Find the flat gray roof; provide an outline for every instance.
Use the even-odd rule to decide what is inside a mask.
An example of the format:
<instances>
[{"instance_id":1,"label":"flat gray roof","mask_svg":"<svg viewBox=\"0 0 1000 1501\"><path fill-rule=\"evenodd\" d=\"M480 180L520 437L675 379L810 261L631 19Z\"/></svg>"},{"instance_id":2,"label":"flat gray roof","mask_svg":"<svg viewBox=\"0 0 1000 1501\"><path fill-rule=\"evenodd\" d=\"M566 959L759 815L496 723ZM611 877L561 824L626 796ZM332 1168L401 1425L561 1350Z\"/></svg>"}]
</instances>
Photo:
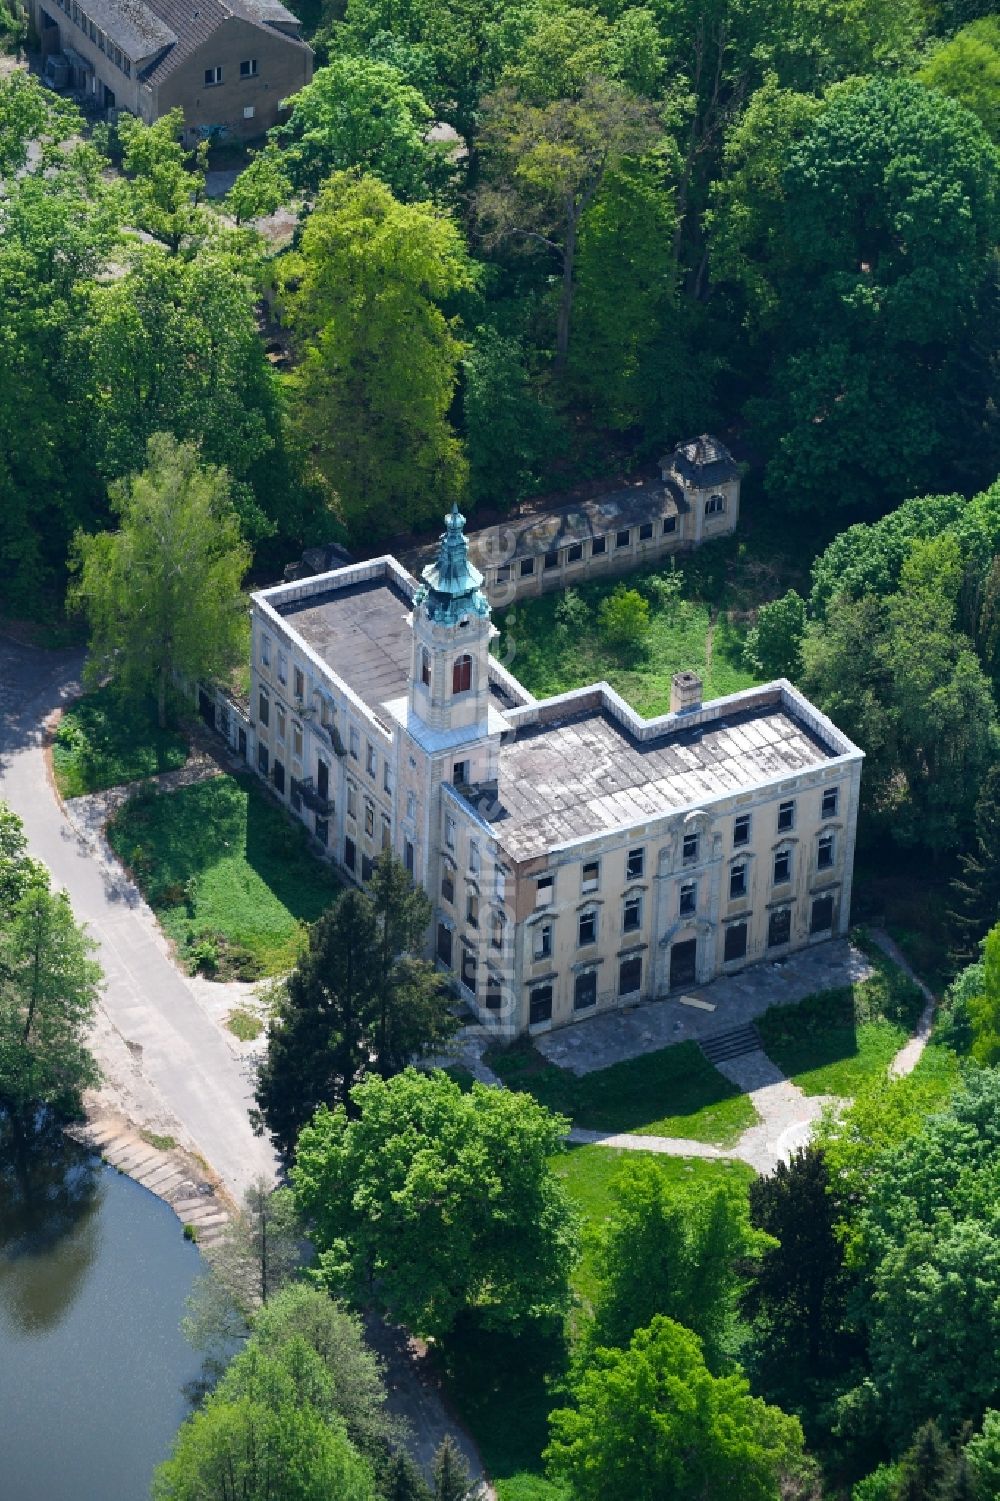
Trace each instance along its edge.
<instances>
[{"instance_id":1,"label":"flat gray roof","mask_svg":"<svg viewBox=\"0 0 1000 1501\"><path fill-rule=\"evenodd\" d=\"M368 707L377 712L386 701L407 696L413 636L406 620L413 607L403 592L382 577L340 589L333 589L284 603L272 602L273 606L308 646L340 676Z\"/></svg>"},{"instance_id":2,"label":"flat gray roof","mask_svg":"<svg viewBox=\"0 0 1000 1501\"><path fill-rule=\"evenodd\" d=\"M552 847L588 836L596 837L624 825L642 823L675 809L735 793L765 779L795 773L830 760L835 753L778 703L670 731L657 740L638 742L608 715L593 710L555 723L527 726L500 748L498 807L489 819L502 845L516 861L540 856Z\"/></svg>"}]
</instances>

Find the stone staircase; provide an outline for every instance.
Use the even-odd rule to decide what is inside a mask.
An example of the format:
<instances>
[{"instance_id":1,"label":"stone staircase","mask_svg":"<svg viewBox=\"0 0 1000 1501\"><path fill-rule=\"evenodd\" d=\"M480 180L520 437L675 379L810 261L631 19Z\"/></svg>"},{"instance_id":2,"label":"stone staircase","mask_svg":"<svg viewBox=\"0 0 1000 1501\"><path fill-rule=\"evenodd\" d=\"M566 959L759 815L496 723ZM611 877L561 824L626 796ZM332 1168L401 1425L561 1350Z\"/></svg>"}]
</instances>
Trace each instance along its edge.
<instances>
[{"instance_id":1,"label":"stone staircase","mask_svg":"<svg viewBox=\"0 0 1000 1501\"><path fill-rule=\"evenodd\" d=\"M762 1049L762 1044L754 1024L748 1024L700 1039L699 1044L704 1055L711 1064L715 1065Z\"/></svg>"}]
</instances>

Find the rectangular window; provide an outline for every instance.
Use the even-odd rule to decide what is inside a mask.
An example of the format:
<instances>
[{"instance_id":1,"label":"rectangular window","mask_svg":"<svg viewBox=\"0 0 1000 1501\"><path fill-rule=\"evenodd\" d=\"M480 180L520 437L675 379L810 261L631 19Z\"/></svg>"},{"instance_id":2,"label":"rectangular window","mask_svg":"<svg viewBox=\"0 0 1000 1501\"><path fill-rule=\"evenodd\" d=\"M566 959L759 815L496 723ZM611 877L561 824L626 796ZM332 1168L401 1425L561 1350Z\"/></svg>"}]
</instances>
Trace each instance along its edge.
<instances>
[{"instance_id":1,"label":"rectangular window","mask_svg":"<svg viewBox=\"0 0 1000 1501\"><path fill-rule=\"evenodd\" d=\"M407 793L406 806L406 816L411 820L415 820L416 816L416 793L410 789Z\"/></svg>"},{"instance_id":2,"label":"rectangular window","mask_svg":"<svg viewBox=\"0 0 1000 1501\"><path fill-rule=\"evenodd\" d=\"M412 877L415 872L415 848L412 841L407 838L404 841L404 865L408 874Z\"/></svg>"},{"instance_id":3,"label":"rectangular window","mask_svg":"<svg viewBox=\"0 0 1000 1501\"><path fill-rule=\"evenodd\" d=\"M470 891L467 893L466 916L466 921L471 927L478 928L479 924L479 898L477 893Z\"/></svg>"},{"instance_id":4,"label":"rectangular window","mask_svg":"<svg viewBox=\"0 0 1000 1501\"><path fill-rule=\"evenodd\" d=\"M257 755L259 773L263 776L268 777L269 757L267 748L262 745L258 744Z\"/></svg>"},{"instance_id":5,"label":"rectangular window","mask_svg":"<svg viewBox=\"0 0 1000 1501\"><path fill-rule=\"evenodd\" d=\"M204 72L204 83L206 87L216 86L222 83L223 79L223 70L221 65L206 69Z\"/></svg>"},{"instance_id":6,"label":"rectangular window","mask_svg":"<svg viewBox=\"0 0 1000 1501\"><path fill-rule=\"evenodd\" d=\"M746 922L731 924L725 929L724 946L724 962L732 962L746 957L748 927Z\"/></svg>"},{"instance_id":7,"label":"rectangular window","mask_svg":"<svg viewBox=\"0 0 1000 1501\"><path fill-rule=\"evenodd\" d=\"M676 531L677 523L677 519L676 515L672 515L663 518L662 527L663 534L667 535Z\"/></svg>"},{"instance_id":8,"label":"rectangular window","mask_svg":"<svg viewBox=\"0 0 1000 1501\"><path fill-rule=\"evenodd\" d=\"M834 836L831 832L820 836L818 843L817 863L818 869L823 870L832 868L834 864L835 846Z\"/></svg>"},{"instance_id":9,"label":"rectangular window","mask_svg":"<svg viewBox=\"0 0 1000 1501\"><path fill-rule=\"evenodd\" d=\"M362 852L361 867L361 878L363 883L369 882L372 876L374 869L374 862L370 856Z\"/></svg>"},{"instance_id":10,"label":"rectangular window","mask_svg":"<svg viewBox=\"0 0 1000 1501\"><path fill-rule=\"evenodd\" d=\"M377 754L374 746L368 741L366 749L366 767L368 775L374 779L376 775L377 767Z\"/></svg>"},{"instance_id":11,"label":"rectangular window","mask_svg":"<svg viewBox=\"0 0 1000 1501\"><path fill-rule=\"evenodd\" d=\"M581 561L583 556L583 547L581 543L572 544L567 548L566 557L567 565Z\"/></svg>"},{"instance_id":12,"label":"rectangular window","mask_svg":"<svg viewBox=\"0 0 1000 1501\"><path fill-rule=\"evenodd\" d=\"M615 544L617 549L627 548L630 544L631 538L631 529L621 529L616 532L616 537Z\"/></svg>"},{"instance_id":13,"label":"rectangular window","mask_svg":"<svg viewBox=\"0 0 1000 1501\"><path fill-rule=\"evenodd\" d=\"M495 885L494 889L496 898L502 902L505 894L505 873L502 867L497 866L494 873Z\"/></svg>"},{"instance_id":14,"label":"rectangular window","mask_svg":"<svg viewBox=\"0 0 1000 1501\"><path fill-rule=\"evenodd\" d=\"M534 930L533 959L538 960L551 957L552 951L552 936L553 932L551 923L543 923Z\"/></svg>"},{"instance_id":15,"label":"rectangular window","mask_svg":"<svg viewBox=\"0 0 1000 1501\"><path fill-rule=\"evenodd\" d=\"M279 705L276 712L276 723L278 739L283 742L285 740L286 728L286 717L284 709Z\"/></svg>"},{"instance_id":16,"label":"rectangular window","mask_svg":"<svg viewBox=\"0 0 1000 1501\"><path fill-rule=\"evenodd\" d=\"M725 510L725 500L722 494L714 494L708 498L705 504L705 511L706 515L714 515L723 513Z\"/></svg>"},{"instance_id":17,"label":"rectangular window","mask_svg":"<svg viewBox=\"0 0 1000 1501\"><path fill-rule=\"evenodd\" d=\"M301 700L304 696L304 676L303 671L296 666L293 670L293 687L294 695Z\"/></svg>"},{"instance_id":18,"label":"rectangular window","mask_svg":"<svg viewBox=\"0 0 1000 1501\"><path fill-rule=\"evenodd\" d=\"M585 862L582 868L581 890L585 893L594 891L598 889L600 868L599 861Z\"/></svg>"},{"instance_id":19,"label":"rectangular window","mask_svg":"<svg viewBox=\"0 0 1000 1501\"><path fill-rule=\"evenodd\" d=\"M367 800L365 801L365 831L368 836L374 836L374 831L375 810L374 804Z\"/></svg>"},{"instance_id":20,"label":"rectangular window","mask_svg":"<svg viewBox=\"0 0 1000 1501\"><path fill-rule=\"evenodd\" d=\"M730 867L730 900L745 897L747 890L747 868L745 863L741 862Z\"/></svg>"},{"instance_id":21,"label":"rectangular window","mask_svg":"<svg viewBox=\"0 0 1000 1501\"><path fill-rule=\"evenodd\" d=\"M500 583L509 582L511 575L511 568L510 564L502 564L497 567L496 572L496 583Z\"/></svg>"},{"instance_id":22,"label":"rectangular window","mask_svg":"<svg viewBox=\"0 0 1000 1501\"><path fill-rule=\"evenodd\" d=\"M268 727L269 723L269 698L262 690L259 695L259 721L262 726Z\"/></svg>"},{"instance_id":23,"label":"rectangular window","mask_svg":"<svg viewBox=\"0 0 1000 1501\"><path fill-rule=\"evenodd\" d=\"M795 821L795 804L794 799L779 803L777 828L779 832L785 832L793 829Z\"/></svg>"},{"instance_id":24,"label":"rectangular window","mask_svg":"<svg viewBox=\"0 0 1000 1501\"><path fill-rule=\"evenodd\" d=\"M683 883L680 889L679 904L679 916L684 917L695 915L696 910L697 887L695 882Z\"/></svg>"},{"instance_id":25,"label":"rectangular window","mask_svg":"<svg viewBox=\"0 0 1000 1501\"><path fill-rule=\"evenodd\" d=\"M639 528L639 542L651 540L653 536L653 523L642 523Z\"/></svg>"},{"instance_id":26,"label":"rectangular window","mask_svg":"<svg viewBox=\"0 0 1000 1501\"><path fill-rule=\"evenodd\" d=\"M355 820L357 816L357 790L353 783L348 782L347 787L347 809L348 815Z\"/></svg>"},{"instance_id":27,"label":"rectangular window","mask_svg":"<svg viewBox=\"0 0 1000 1501\"><path fill-rule=\"evenodd\" d=\"M619 996L625 996L635 994L641 990L642 976L642 956L634 956L622 960L619 969Z\"/></svg>"},{"instance_id":28,"label":"rectangular window","mask_svg":"<svg viewBox=\"0 0 1000 1501\"><path fill-rule=\"evenodd\" d=\"M738 848L746 845L750 842L751 826L751 818L749 814L737 816L734 820L733 829L733 847Z\"/></svg>"},{"instance_id":29,"label":"rectangular window","mask_svg":"<svg viewBox=\"0 0 1000 1501\"><path fill-rule=\"evenodd\" d=\"M451 849L455 849L456 837L456 827L454 818L450 815L446 815L445 820L445 842L447 847Z\"/></svg>"},{"instance_id":30,"label":"rectangular window","mask_svg":"<svg viewBox=\"0 0 1000 1501\"><path fill-rule=\"evenodd\" d=\"M266 634L262 634L260 641L260 653L263 666L270 666L271 657L270 648L270 639Z\"/></svg>"},{"instance_id":31,"label":"rectangular window","mask_svg":"<svg viewBox=\"0 0 1000 1501\"><path fill-rule=\"evenodd\" d=\"M529 1007L529 1025L536 1025L551 1020L552 1012L552 985L534 987L530 992Z\"/></svg>"},{"instance_id":32,"label":"rectangular window","mask_svg":"<svg viewBox=\"0 0 1000 1501\"><path fill-rule=\"evenodd\" d=\"M252 119L255 115L255 107L252 105L243 107L243 119Z\"/></svg>"},{"instance_id":33,"label":"rectangular window","mask_svg":"<svg viewBox=\"0 0 1000 1501\"><path fill-rule=\"evenodd\" d=\"M544 554L544 571L550 571L558 568L559 564L559 558L558 551L551 551Z\"/></svg>"},{"instance_id":34,"label":"rectangular window","mask_svg":"<svg viewBox=\"0 0 1000 1501\"><path fill-rule=\"evenodd\" d=\"M536 908L543 907L551 904L554 897L554 877L550 874L536 878L536 897L535 904Z\"/></svg>"},{"instance_id":35,"label":"rectangular window","mask_svg":"<svg viewBox=\"0 0 1000 1501\"><path fill-rule=\"evenodd\" d=\"M592 538L591 549L591 556L594 557L605 554L607 545L607 539L603 536Z\"/></svg>"},{"instance_id":36,"label":"rectangular window","mask_svg":"<svg viewBox=\"0 0 1000 1501\"><path fill-rule=\"evenodd\" d=\"M391 820L383 814L381 822L381 847L382 851L390 851L392 842L391 833Z\"/></svg>"},{"instance_id":37,"label":"rectangular window","mask_svg":"<svg viewBox=\"0 0 1000 1501\"><path fill-rule=\"evenodd\" d=\"M597 939L597 912L588 912L580 915L578 926L578 942L580 946L584 946L595 943Z\"/></svg>"},{"instance_id":38,"label":"rectangular window","mask_svg":"<svg viewBox=\"0 0 1000 1501\"><path fill-rule=\"evenodd\" d=\"M383 788L386 793L391 793L391 773L389 761L385 760L383 764Z\"/></svg>"},{"instance_id":39,"label":"rectangular window","mask_svg":"<svg viewBox=\"0 0 1000 1501\"><path fill-rule=\"evenodd\" d=\"M473 951L463 946L461 976L462 982L470 991L475 992L477 980L477 958Z\"/></svg>"},{"instance_id":40,"label":"rectangular window","mask_svg":"<svg viewBox=\"0 0 1000 1501\"><path fill-rule=\"evenodd\" d=\"M468 861L470 873L475 874L479 873L481 864L479 847L477 841L471 841L469 846L468 857Z\"/></svg>"},{"instance_id":41,"label":"rectangular window","mask_svg":"<svg viewBox=\"0 0 1000 1501\"><path fill-rule=\"evenodd\" d=\"M329 834L329 829L328 820L317 815L315 818L315 833L317 838L324 846L328 846Z\"/></svg>"},{"instance_id":42,"label":"rectangular window","mask_svg":"<svg viewBox=\"0 0 1000 1501\"><path fill-rule=\"evenodd\" d=\"M257 59L249 59L240 63L240 78L251 78L256 76L258 71Z\"/></svg>"},{"instance_id":43,"label":"rectangular window","mask_svg":"<svg viewBox=\"0 0 1000 1501\"><path fill-rule=\"evenodd\" d=\"M484 999L485 1009L496 1011L501 1010L502 1000L501 978L493 971L488 971Z\"/></svg>"},{"instance_id":44,"label":"rectangular window","mask_svg":"<svg viewBox=\"0 0 1000 1501\"><path fill-rule=\"evenodd\" d=\"M465 786L469 784L469 763L463 760L454 762L452 774L452 784L457 787Z\"/></svg>"},{"instance_id":45,"label":"rectangular window","mask_svg":"<svg viewBox=\"0 0 1000 1501\"><path fill-rule=\"evenodd\" d=\"M597 973L594 969L576 976L574 987L574 1010L584 1010L597 1004Z\"/></svg>"},{"instance_id":46,"label":"rectangular window","mask_svg":"<svg viewBox=\"0 0 1000 1501\"><path fill-rule=\"evenodd\" d=\"M302 806L299 781L294 777L292 777L290 787L290 804L293 811L299 814Z\"/></svg>"},{"instance_id":47,"label":"rectangular window","mask_svg":"<svg viewBox=\"0 0 1000 1501\"><path fill-rule=\"evenodd\" d=\"M682 855L684 862L689 862L697 860L699 848L699 837L697 833L684 835Z\"/></svg>"},{"instance_id":48,"label":"rectangular window","mask_svg":"<svg viewBox=\"0 0 1000 1501\"><path fill-rule=\"evenodd\" d=\"M279 650L278 654L277 673L279 682L284 685L287 683L287 656L283 651Z\"/></svg>"},{"instance_id":49,"label":"rectangular window","mask_svg":"<svg viewBox=\"0 0 1000 1501\"><path fill-rule=\"evenodd\" d=\"M631 849L627 854L626 869L626 879L632 880L642 879L644 872L644 848Z\"/></svg>"},{"instance_id":50,"label":"rectangular window","mask_svg":"<svg viewBox=\"0 0 1000 1501\"><path fill-rule=\"evenodd\" d=\"M834 910L834 899L831 895L818 898L813 901L811 912L810 933L814 934L831 931L833 926Z\"/></svg>"},{"instance_id":51,"label":"rectangular window","mask_svg":"<svg viewBox=\"0 0 1000 1501\"><path fill-rule=\"evenodd\" d=\"M775 947L787 944L790 939L791 911L788 907L771 912L769 917L768 938L768 947Z\"/></svg>"},{"instance_id":52,"label":"rectangular window","mask_svg":"<svg viewBox=\"0 0 1000 1501\"><path fill-rule=\"evenodd\" d=\"M504 914L499 911L494 911L492 919L491 944L494 949L502 951L504 939L505 921Z\"/></svg>"},{"instance_id":53,"label":"rectangular window","mask_svg":"<svg viewBox=\"0 0 1000 1501\"><path fill-rule=\"evenodd\" d=\"M437 958L450 969L452 964L452 931L445 923L439 923L437 930L437 941L436 950Z\"/></svg>"},{"instance_id":54,"label":"rectangular window","mask_svg":"<svg viewBox=\"0 0 1000 1501\"><path fill-rule=\"evenodd\" d=\"M520 575L523 577L531 576L534 572L534 558L527 558L520 561Z\"/></svg>"},{"instance_id":55,"label":"rectangular window","mask_svg":"<svg viewBox=\"0 0 1000 1501\"><path fill-rule=\"evenodd\" d=\"M283 795L285 787L285 769L283 763L276 758L273 764L272 779L274 787L279 793Z\"/></svg>"},{"instance_id":56,"label":"rectangular window","mask_svg":"<svg viewBox=\"0 0 1000 1501\"><path fill-rule=\"evenodd\" d=\"M430 656L426 649L422 649L421 654L421 678L422 682L425 686L430 687L432 679L431 661Z\"/></svg>"},{"instance_id":57,"label":"rectangular window","mask_svg":"<svg viewBox=\"0 0 1000 1501\"><path fill-rule=\"evenodd\" d=\"M355 761L359 761L360 757L360 738L358 730L354 727L351 727L349 733L349 745L350 755Z\"/></svg>"},{"instance_id":58,"label":"rectangular window","mask_svg":"<svg viewBox=\"0 0 1000 1501\"><path fill-rule=\"evenodd\" d=\"M834 786L824 789L822 797L822 815L824 819L836 817L838 813L839 801L839 788Z\"/></svg>"},{"instance_id":59,"label":"rectangular window","mask_svg":"<svg viewBox=\"0 0 1000 1501\"><path fill-rule=\"evenodd\" d=\"M293 721L293 754L301 760L303 753L303 731L301 725Z\"/></svg>"},{"instance_id":60,"label":"rectangular window","mask_svg":"<svg viewBox=\"0 0 1000 1501\"><path fill-rule=\"evenodd\" d=\"M642 897L637 895L625 900L623 915L623 931L627 933L637 931L641 928L642 920Z\"/></svg>"},{"instance_id":61,"label":"rectangular window","mask_svg":"<svg viewBox=\"0 0 1000 1501\"><path fill-rule=\"evenodd\" d=\"M773 879L775 885L788 882L791 878L791 852L787 850L775 852Z\"/></svg>"}]
</instances>

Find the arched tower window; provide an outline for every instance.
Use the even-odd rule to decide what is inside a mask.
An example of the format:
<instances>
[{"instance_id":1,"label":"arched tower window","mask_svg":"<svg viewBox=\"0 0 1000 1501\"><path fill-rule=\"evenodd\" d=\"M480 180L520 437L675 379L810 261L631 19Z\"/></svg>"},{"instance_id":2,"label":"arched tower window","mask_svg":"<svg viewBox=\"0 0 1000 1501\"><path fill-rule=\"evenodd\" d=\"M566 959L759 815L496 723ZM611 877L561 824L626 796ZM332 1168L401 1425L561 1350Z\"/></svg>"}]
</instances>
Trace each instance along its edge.
<instances>
[{"instance_id":1,"label":"arched tower window","mask_svg":"<svg viewBox=\"0 0 1000 1501\"><path fill-rule=\"evenodd\" d=\"M452 691L454 695L470 691L472 684L472 659L468 654L464 654L455 660L453 667L453 682Z\"/></svg>"},{"instance_id":2,"label":"arched tower window","mask_svg":"<svg viewBox=\"0 0 1000 1501\"><path fill-rule=\"evenodd\" d=\"M422 683L429 688L431 684L431 661L430 654L426 648L422 648L421 653L421 675Z\"/></svg>"}]
</instances>

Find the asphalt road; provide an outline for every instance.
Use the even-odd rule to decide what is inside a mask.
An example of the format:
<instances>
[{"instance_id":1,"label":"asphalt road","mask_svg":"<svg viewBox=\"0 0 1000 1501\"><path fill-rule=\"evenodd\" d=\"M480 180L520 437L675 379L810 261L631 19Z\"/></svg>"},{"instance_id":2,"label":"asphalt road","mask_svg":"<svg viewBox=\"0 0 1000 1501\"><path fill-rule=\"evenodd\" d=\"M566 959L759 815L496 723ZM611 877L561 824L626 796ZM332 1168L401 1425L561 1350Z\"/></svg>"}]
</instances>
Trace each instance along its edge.
<instances>
[{"instance_id":1,"label":"asphalt road","mask_svg":"<svg viewBox=\"0 0 1000 1501\"><path fill-rule=\"evenodd\" d=\"M108 982L101 1003L106 1016L129 1045L145 1079L198 1151L236 1197L259 1175L275 1176L276 1162L268 1143L252 1134L247 1115L251 1094L245 1069L170 958L151 912L113 868L107 868L71 826L47 777L41 727L48 714L77 694L83 653L43 651L0 637L0 795L22 818L32 853L47 864L56 885L68 891L77 920L88 923Z\"/></svg>"}]
</instances>

